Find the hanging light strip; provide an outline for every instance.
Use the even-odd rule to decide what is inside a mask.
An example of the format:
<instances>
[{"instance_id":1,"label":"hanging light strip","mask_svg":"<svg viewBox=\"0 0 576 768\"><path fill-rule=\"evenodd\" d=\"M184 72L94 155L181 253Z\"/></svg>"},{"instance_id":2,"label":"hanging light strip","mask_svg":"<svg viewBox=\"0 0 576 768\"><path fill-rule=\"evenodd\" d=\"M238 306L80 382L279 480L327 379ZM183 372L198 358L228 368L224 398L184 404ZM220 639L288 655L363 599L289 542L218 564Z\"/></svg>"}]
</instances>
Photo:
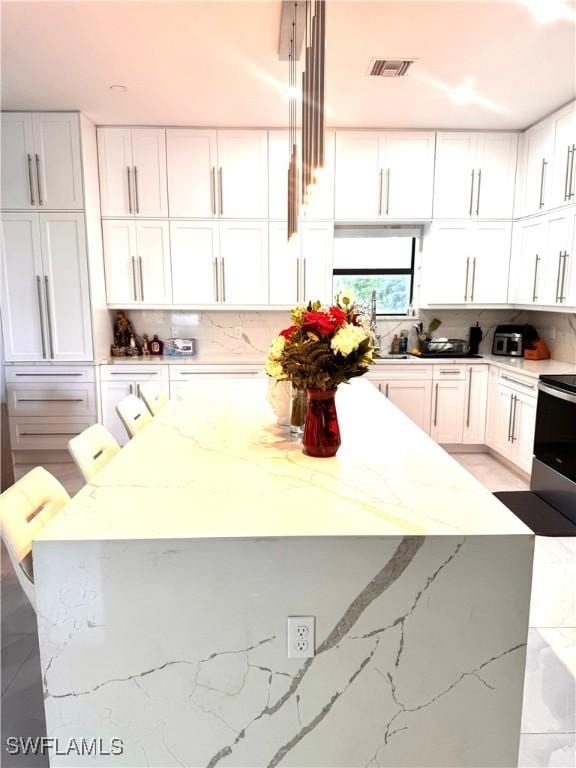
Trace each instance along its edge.
<instances>
[{"instance_id":1,"label":"hanging light strip","mask_svg":"<svg viewBox=\"0 0 576 768\"><path fill-rule=\"evenodd\" d=\"M289 140L288 193L288 209L287 213L288 223L287 231L288 241L297 232L298 218L298 206L299 198L298 194L297 151L297 88L296 84L297 78L296 47L296 29L298 6L297 2L294 2L291 30L289 61Z\"/></svg>"},{"instance_id":2,"label":"hanging light strip","mask_svg":"<svg viewBox=\"0 0 576 768\"><path fill-rule=\"evenodd\" d=\"M312 195L320 170L324 167L324 132L325 120L324 116L325 102L324 96L325 88L325 40L326 34L325 19L326 7L325 0L306 0L307 5L305 43L306 41L305 68L302 79L302 201L305 206Z\"/></svg>"}]
</instances>

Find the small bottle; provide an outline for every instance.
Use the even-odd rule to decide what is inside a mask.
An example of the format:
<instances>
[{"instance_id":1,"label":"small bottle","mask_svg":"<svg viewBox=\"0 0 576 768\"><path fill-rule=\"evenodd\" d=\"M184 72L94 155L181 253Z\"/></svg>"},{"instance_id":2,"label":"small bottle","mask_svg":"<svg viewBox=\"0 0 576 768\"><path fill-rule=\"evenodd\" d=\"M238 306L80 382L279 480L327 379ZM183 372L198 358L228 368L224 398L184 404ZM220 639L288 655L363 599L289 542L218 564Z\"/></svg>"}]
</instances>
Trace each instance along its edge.
<instances>
[{"instance_id":1,"label":"small bottle","mask_svg":"<svg viewBox=\"0 0 576 768\"><path fill-rule=\"evenodd\" d=\"M404 354L407 352L408 344L408 336L407 331L402 330L400 334L399 345L399 353Z\"/></svg>"},{"instance_id":2,"label":"small bottle","mask_svg":"<svg viewBox=\"0 0 576 768\"><path fill-rule=\"evenodd\" d=\"M158 337L155 333L152 340L150 343L150 355L155 356L161 356L163 353L163 346L164 346L162 341L158 339Z\"/></svg>"},{"instance_id":3,"label":"small bottle","mask_svg":"<svg viewBox=\"0 0 576 768\"><path fill-rule=\"evenodd\" d=\"M398 354L399 352L399 344L400 344L398 335L396 334L395 334L392 341L391 346L391 353L394 354Z\"/></svg>"}]
</instances>

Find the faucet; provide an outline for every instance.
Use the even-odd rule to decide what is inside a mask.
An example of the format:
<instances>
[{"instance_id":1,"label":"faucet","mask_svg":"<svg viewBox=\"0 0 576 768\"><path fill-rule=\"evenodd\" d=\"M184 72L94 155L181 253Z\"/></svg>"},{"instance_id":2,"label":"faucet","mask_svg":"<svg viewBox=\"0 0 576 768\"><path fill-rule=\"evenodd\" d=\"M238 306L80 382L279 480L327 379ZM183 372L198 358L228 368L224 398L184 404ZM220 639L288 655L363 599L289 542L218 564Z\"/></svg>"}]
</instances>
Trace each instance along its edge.
<instances>
[{"instance_id":1,"label":"faucet","mask_svg":"<svg viewBox=\"0 0 576 768\"><path fill-rule=\"evenodd\" d=\"M378 352L380 348L381 338L377 333L376 307L377 303L376 298L376 290L373 290L371 294L371 301L370 324L370 329L373 335L375 348Z\"/></svg>"}]
</instances>

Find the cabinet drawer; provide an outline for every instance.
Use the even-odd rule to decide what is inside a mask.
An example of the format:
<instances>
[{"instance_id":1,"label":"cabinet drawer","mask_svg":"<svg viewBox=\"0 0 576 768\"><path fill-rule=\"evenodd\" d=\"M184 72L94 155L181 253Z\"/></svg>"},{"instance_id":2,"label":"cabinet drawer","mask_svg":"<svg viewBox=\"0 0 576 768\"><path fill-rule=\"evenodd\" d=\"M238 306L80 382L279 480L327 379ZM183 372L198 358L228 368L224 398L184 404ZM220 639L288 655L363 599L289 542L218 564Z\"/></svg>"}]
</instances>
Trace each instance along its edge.
<instances>
[{"instance_id":1,"label":"cabinet drawer","mask_svg":"<svg viewBox=\"0 0 576 768\"><path fill-rule=\"evenodd\" d=\"M70 385L53 383L26 383L15 385L9 384L7 388L8 400L8 412L10 416L82 416L95 415L97 411L96 407L95 386L91 383Z\"/></svg>"},{"instance_id":2,"label":"cabinet drawer","mask_svg":"<svg viewBox=\"0 0 576 768\"><path fill-rule=\"evenodd\" d=\"M9 425L12 450L66 450L71 439L96 422L95 417L80 418L59 416L42 418L26 417L9 417Z\"/></svg>"},{"instance_id":3,"label":"cabinet drawer","mask_svg":"<svg viewBox=\"0 0 576 768\"><path fill-rule=\"evenodd\" d=\"M197 380L211 378L234 378L255 377L259 375L263 375L263 367L259 365L232 365L205 366L200 365L170 366L170 381L182 381Z\"/></svg>"},{"instance_id":4,"label":"cabinet drawer","mask_svg":"<svg viewBox=\"0 0 576 768\"><path fill-rule=\"evenodd\" d=\"M100 372L100 377L102 381L133 381L168 380L168 366L164 365L146 364L136 364L112 365L102 366Z\"/></svg>"},{"instance_id":5,"label":"cabinet drawer","mask_svg":"<svg viewBox=\"0 0 576 768\"><path fill-rule=\"evenodd\" d=\"M451 380L459 380L457 381L465 380L466 376L466 367L463 365L434 365L434 381Z\"/></svg>"},{"instance_id":6,"label":"cabinet drawer","mask_svg":"<svg viewBox=\"0 0 576 768\"><path fill-rule=\"evenodd\" d=\"M33 366L7 366L5 370L6 372L6 381L9 383L38 383L42 382L49 383L72 383L95 382L94 366L61 366L35 365Z\"/></svg>"},{"instance_id":7,"label":"cabinet drawer","mask_svg":"<svg viewBox=\"0 0 576 768\"><path fill-rule=\"evenodd\" d=\"M529 396L532 395L535 397L537 396L537 380L531 377L502 369L499 371L498 382L502 385L523 393Z\"/></svg>"},{"instance_id":8,"label":"cabinet drawer","mask_svg":"<svg viewBox=\"0 0 576 768\"><path fill-rule=\"evenodd\" d=\"M407 363L389 365L376 363L369 371L368 378L373 381L419 381L432 380L433 374L433 367L424 365L407 362Z\"/></svg>"}]
</instances>

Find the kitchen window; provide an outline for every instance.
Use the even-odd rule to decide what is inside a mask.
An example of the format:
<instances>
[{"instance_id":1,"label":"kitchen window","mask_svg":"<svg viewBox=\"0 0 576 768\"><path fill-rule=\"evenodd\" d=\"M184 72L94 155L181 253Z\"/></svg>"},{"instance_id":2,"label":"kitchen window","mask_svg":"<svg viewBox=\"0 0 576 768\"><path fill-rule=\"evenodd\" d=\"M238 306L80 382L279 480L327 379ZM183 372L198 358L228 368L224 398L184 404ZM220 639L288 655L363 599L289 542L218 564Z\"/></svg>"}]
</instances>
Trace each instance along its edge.
<instances>
[{"instance_id":1,"label":"kitchen window","mask_svg":"<svg viewBox=\"0 0 576 768\"><path fill-rule=\"evenodd\" d=\"M352 289L358 302L370 306L373 291L376 292L376 315L399 316L407 316L412 302L414 282L414 268L417 238L421 233L413 228L402 228L350 226L336 226L334 244L333 289L334 295L344 289Z\"/></svg>"}]
</instances>

